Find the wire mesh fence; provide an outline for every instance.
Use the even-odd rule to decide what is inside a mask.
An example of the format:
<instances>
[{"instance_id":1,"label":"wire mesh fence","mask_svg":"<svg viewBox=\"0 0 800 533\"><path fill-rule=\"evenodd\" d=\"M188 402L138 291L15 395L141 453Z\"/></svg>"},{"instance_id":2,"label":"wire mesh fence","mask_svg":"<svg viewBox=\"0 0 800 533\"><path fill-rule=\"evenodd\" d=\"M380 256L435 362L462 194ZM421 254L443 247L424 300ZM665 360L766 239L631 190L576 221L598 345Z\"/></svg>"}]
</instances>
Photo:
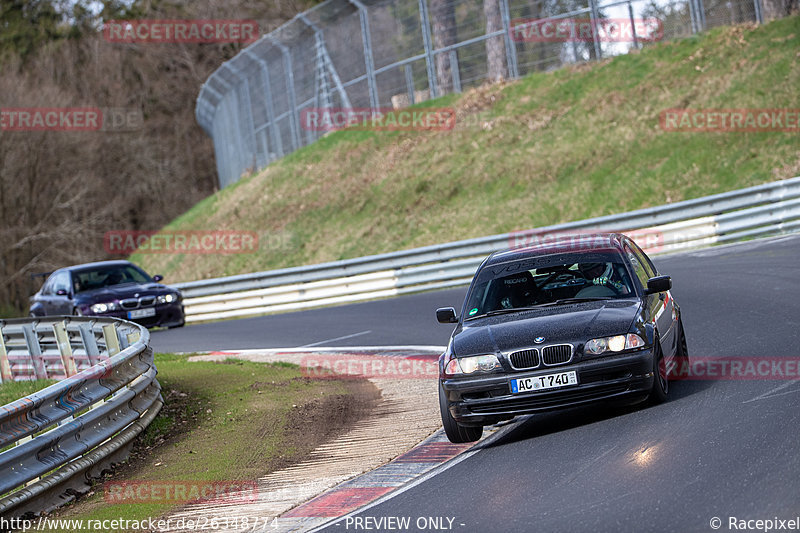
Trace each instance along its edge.
<instances>
[{"instance_id":1,"label":"wire mesh fence","mask_svg":"<svg viewBox=\"0 0 800 533\"><path fill-rule=\"evenodd\" d=\"M196 106L197 120L214 141L220 187L225 187L246 174L315 141L326 129L308 126L309 110L338 110L346 114L355 110L381 113L482 84L488 80L516 78L532 72L556 69L566 64L594 60L626 53L657 41L690 35L715 26L751 21L760 23L764 16L761 0L327 0L258 40L215 71L202 87Z\"/></svg>"}]
</instances>

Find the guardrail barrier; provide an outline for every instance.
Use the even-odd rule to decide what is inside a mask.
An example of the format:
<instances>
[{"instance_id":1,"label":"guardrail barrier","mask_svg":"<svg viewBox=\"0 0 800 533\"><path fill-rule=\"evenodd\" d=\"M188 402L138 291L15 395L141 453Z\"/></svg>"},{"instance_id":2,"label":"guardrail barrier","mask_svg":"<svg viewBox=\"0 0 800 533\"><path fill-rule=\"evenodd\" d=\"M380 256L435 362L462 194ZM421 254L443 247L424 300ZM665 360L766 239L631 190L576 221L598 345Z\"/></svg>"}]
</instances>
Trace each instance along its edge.
<instances>
[{"instance_id":1,"label":"guardrail barrier","mask_svg":"<svg viewBox=\"0 0 800 533\"><path fill-rule=\"evenodd\" d=\"M38 379L55 379L59 382L0 408L0 516L7 518L49 511L74 499L74 494L88 491L90 481L112 465L126 459L133 441L155 417L163 405L147 329L134 323L110 318L86 317L49 317L0 320L0 377L3 382Z\"/></svg>"},{"instance_id":2,"label":"guardrail barrier","mask_svg":"<svg viewBox=\"0 0 800 533\"><path fill-rule=\"evenodd\" d=\"M629 233L648 253L654 254L695 248L747 238L800 231L800 177L701 198L613 215L528 230L334 262L176 284L183 294L187 322L252 316L261 314L371 299L468 284L481 261L492 251L532 244L573 232L616 231Z\"/></svg>"}]
</instances>

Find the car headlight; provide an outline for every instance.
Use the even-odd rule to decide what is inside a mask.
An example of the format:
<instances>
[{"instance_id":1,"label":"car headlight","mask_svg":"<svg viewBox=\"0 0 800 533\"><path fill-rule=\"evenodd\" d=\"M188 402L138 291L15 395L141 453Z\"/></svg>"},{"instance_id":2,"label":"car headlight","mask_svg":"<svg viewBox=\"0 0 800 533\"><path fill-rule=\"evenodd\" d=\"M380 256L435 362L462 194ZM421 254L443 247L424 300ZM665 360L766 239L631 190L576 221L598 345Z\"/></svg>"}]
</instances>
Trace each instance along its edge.
<instances>
[{"instance_id":1,"label":"car headlight","mask_svg":"<svg viewBox=\"0 0 800 533\"><path fill-rule=\"evenodd\" d=\"M469 374L477 372L488 372L501 367L500 363L496 356L492 354L474 356L459 358L453 358L447 364L444 371L446 375Z\"/></svg>"},{"instance_id":2,"label":"car headlight","mask_svg":"<svg viewBox=\"0 0 800 533\"><path fill-rule=\"evenodd\" d=\"M93 304L90 308L92 312L99 314L117 310L119 306L114 302L107 302L105 303L99 303Z\"/></svg>"},{"instance_id":3,"label":"car headlight","mask_svg":"<svg viewBox=\"0 0 800 533\"><path fill-rule=\"evenodd\" d=\"M584 348L584 353L592 355L598 355L607 352L620 352L624 350L632 349L641 347L645 345L644 340L639 335L630 333L626 335L618 335L610 337L606 337L593 339L585 343Z\"/></svg>"},{"instance_id":4,"label":"car headlight","mask_svg":"<svg viewBox=\"0 0 800 533\"><path fill-rule=\"evenodd\" d=\"M174 302L178 300L178 295L174 293L167 293L169 294L160 295L157 297L157 301L159 304L170 303Z\"/></svg>"}]
</instances>

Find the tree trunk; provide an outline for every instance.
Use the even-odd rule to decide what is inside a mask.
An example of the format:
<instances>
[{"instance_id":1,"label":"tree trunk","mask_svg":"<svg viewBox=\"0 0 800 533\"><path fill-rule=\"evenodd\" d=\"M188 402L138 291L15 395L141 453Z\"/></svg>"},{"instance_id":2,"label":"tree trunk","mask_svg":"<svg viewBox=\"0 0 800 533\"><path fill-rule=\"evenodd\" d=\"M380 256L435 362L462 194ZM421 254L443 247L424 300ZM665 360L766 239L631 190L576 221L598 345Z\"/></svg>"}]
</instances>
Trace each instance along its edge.
<instances>
[{"instance_id":1,"label":"tree trunk","mask_svg":"<svg viewBox=\"0 0 800 533\"><path fill-rule=\"evenodd\" d=\"M490 38L486 41L487 63L487 79L493 82L508 78L508 69L504 35ZM487 34L503 29L500 0L484 0L484 12L486 19L486 30Z\"/></svg>"},{"instance_id":2,"label":"tree trunk","mask_svg":"<svg viewBox=\"0 0 800 533\"><path fill-rule=\"evenodd\" d=\"M438 49L455 44L457 39L454 6L452 0L430 0L430 5L433 43L434 49ZM453 91L453 77L451 69L449 51L435 55L435 59L437 82L437 97Z\"/></svg>"}]
</instances>

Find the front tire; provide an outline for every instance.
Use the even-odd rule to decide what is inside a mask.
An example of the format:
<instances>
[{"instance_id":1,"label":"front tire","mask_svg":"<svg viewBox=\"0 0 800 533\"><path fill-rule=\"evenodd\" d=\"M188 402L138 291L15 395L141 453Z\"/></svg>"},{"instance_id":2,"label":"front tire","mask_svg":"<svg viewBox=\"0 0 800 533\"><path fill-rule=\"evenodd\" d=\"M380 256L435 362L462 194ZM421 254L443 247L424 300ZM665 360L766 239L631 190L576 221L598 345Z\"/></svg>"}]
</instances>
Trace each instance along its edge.
<instances>
[{"instance_id":1,"label":"front tire","mask_svg":"<svg viewBox=\"0 0 800 533\"><path fill-rule=\"evenodd\" d=\"M452 416L449 410L449 403L441 383L439 385L439 400L440 412L444 429L449 440L453 443L463 443L474 442L480 439L483 433L483 426L464 426L458 423Z\"/></svg>"},{"instance_id":2,"label":"front tire","mask_svg":"<svg viewBox=\"0 0 800 533\"><path fill-rule=\"evenodd\" d=\"M650 404L659 404L667 400L669 386L669 382L667 373L666 362L661 349L660 340L657 335L654 340L653 353L653 367L654 379L652 388L649 397Z\"/></svg>"}]
</instances>

